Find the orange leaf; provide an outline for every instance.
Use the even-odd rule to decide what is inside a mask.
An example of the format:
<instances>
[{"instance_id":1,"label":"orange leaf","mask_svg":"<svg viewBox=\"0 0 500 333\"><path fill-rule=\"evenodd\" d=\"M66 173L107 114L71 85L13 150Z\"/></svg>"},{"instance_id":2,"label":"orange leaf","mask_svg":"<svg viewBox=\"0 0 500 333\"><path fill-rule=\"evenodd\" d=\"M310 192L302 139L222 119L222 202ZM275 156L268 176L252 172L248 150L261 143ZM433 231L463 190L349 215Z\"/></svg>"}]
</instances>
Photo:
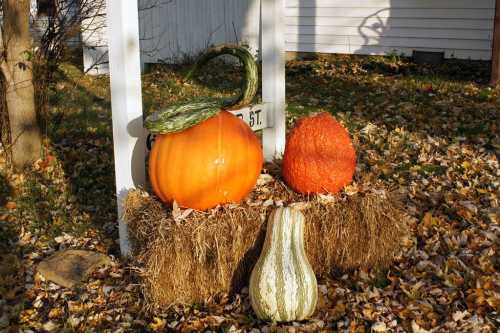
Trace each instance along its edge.
<instances>
[{"instance_id":1,"label":"orange leaf","mask_svg":"<svg viewBox=\"0 0 500 333\"><path fill-rule=\"evenodd\" d=\"M17 208L17 204L14 202L10 201L6 203L5 208L9 210L13 210Z\"/></svg>"}]
</instances>

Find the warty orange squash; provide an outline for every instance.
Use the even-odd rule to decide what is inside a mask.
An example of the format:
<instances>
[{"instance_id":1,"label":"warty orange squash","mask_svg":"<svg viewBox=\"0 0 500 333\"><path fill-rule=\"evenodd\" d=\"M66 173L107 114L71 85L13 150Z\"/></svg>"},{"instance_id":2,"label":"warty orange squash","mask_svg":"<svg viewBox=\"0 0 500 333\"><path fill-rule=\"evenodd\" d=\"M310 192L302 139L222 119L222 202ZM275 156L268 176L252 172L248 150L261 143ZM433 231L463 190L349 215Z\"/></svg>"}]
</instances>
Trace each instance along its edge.
<instances>
[{"instance_id":1,"label":"warty orange squash","mask_svg":"<svg viewBox=\"0 0 500 333\"><path fill-rule=\"evenodd\" d=\"M288 135L282 165L282 175L288 185L297 192L306 194L317 193L337 193L352 181L356 165L356 153L348 131L329 113L324 112L313 116L300 119Z\"/></svg>"}]
</instances>

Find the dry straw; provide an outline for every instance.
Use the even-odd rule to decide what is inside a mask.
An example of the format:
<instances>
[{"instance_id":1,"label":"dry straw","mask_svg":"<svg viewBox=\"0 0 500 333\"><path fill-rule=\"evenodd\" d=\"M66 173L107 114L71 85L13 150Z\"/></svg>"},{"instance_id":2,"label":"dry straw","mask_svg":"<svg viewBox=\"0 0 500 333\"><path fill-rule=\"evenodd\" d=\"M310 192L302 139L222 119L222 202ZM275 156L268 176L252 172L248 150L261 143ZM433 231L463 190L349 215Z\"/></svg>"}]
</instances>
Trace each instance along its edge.
<instances>
[{"instance_id":1,"label":"dry straw","mask_svg":"<svg viewBox=\"0 0 500 333\"><path fill-rule=\"evenodd\" d=\"M130 193L125 203L125 217L129 225L135 258L144 268L145 294L150 305L167 306L176 303L201 303L221 292L231 293L236 292L246 285L252 268L258 257L265 234L265 222L270 212L277 205L293 205L303 210L306 217L306 252L317 276L324 276L336 269L364 268L388 265L400 249L403 238L407 236L407 216L403 213L395 196L379 191L373 191L333 197L314 196L309 198L293 193L279 181L268 176L242 205L227 205L208 212L173 211L145 192L137 190Z\"/></svg>"}]
</instances>

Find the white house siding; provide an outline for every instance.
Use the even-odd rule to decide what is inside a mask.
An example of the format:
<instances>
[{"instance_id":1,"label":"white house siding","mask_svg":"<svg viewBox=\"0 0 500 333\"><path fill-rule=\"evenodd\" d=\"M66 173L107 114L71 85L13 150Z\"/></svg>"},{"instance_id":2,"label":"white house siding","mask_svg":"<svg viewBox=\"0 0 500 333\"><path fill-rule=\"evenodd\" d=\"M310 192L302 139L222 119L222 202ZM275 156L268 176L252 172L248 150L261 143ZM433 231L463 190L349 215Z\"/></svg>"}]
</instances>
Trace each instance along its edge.
<instances>
[{"instance_id":1,"label":"white house siding","mask_svg":"<svg viewBox=\"0 0 500 333\"><path fill-rule=\"evenodd\" d=\"M101 0L101 2L95 2L95 14L89 15L91 18L83 20L81 30L81 39L83 51L84 70L90 74L105 74L109 72L106 21L105 12L106 14L106 7L105 0Z\"/></svg>"},{"instance_id":2,"label":"white house siding","mask_svg":"<svg viewBox=\"0 0 500 333\"><path fill-rule=\"evenodd\" d=\"M142 61L147 63L163 61L177 61L186 56L191 56L195 55L210 45L225 43L242 42L248 44L254 50L258 49L259 37L260 2L252 0L140 0L140 29Z\"/></svg>"},{"instance_id":3,"label":"white house siding","mask_svg":"<svg viewBox=\"0 0 500 333\"><path fill-rule=\"evenodd\" d=\"M410 55L413 50L436 51L444 51L446 57L481 59L490 59L494 16L495 0L287 0L287 24L286 39L288 51L311 52L369 54L386 54L390 52L396 52Z\"/></svg>"},{"instance_id":4,"label":"white house siding","mask_svg":"<svg viewBox=\"0 0 500 333\"><path fill-rule=\"evenodd\" d=\"M286 47L288 51L360 54L384 54L395 52L410 55L413 50L444 51L446 57L489 60L491 56L491 49L495 0L286 0ZM142 62L176 61L187 55L193 56L209 45L227 42L243 42L256 51L259 47L260 25L260 0L139 0ZM84 46L85 68L106 61L107 49L105 23L100 19L84 23L81 39ZM43 18L37 18L33 26L35 40L43 33L46 22ZM93 68L95 73L107 73L107 63ZM36 11L36 0L32 0L31 12L35 16Z\"/></svg>"},{"instance_id":5,"label":"white house siding","mask_svg":"<svg viewBox=\"0 0 500 333\"><path fill-rule=\"evenodd\" d=\"M288 51L361 54L384 54L395 52L410 55L413 50L436 51L444 51L446 57L481 59L490 59L495 0L287 0L286 17L287 28L285 38ZM260 4L259 0L141 0L141 5L146 7L148 3L157 3L155 7L149 10L141 11L141 32L143 55L143 62L178 59L185 55L195 54L210 44L228 42L243 41L255 49L259 46Z\"/></svg>"}]
</instances>

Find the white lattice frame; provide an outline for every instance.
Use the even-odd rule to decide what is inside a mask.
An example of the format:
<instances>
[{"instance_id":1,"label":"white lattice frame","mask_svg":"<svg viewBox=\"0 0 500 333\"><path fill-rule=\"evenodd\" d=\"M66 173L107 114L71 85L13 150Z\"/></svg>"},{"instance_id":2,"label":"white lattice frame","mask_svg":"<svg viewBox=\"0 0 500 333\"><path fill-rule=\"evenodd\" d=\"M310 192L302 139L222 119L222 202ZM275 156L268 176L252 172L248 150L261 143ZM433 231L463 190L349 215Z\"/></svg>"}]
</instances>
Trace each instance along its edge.
<instances>
[{"instance_id":1,"label":"white lattice frame","mask_svg":"<svg viewBox=\"0 0 500 333\"><path fill-rule=\"evenodd\" d=\"M112 112L116 186L118 206L120 247L122 255L126 256L130 254L130 245L128 239L127 225L123 219L123 202L129 190L143 186L145 182L145 133L142 122L141 64L140 57L138 7L136 0L107 0L107 13ZM265 159L269 160L281 156L284 150L285 142L285 36L285 0L261 0L261 22L262 38L261 43L262 65L262 94L263 104L241 111L242 113L259 110L266 115L265 127L263 131L263 147Z\"/></svg>"}]
</instances>

